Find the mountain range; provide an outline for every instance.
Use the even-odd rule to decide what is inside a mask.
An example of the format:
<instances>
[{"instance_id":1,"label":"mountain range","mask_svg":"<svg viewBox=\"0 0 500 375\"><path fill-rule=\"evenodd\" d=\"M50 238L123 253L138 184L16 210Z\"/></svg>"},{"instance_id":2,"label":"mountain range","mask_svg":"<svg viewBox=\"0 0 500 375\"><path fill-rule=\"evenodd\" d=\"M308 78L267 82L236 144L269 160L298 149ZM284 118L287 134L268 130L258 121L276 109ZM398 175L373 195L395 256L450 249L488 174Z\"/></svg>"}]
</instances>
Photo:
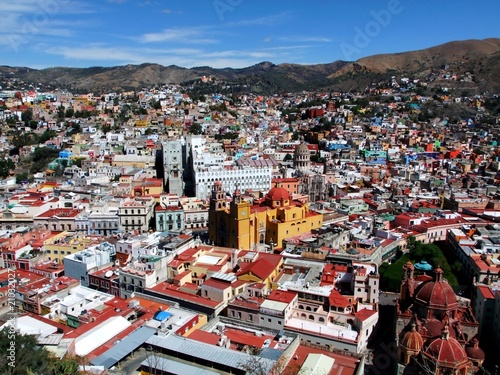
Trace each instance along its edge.
<instances>
[{"instance_id":1,"label":"mountain range","mask_svg":"<svg viewBox=\"0 0 500 375\"><path fill-rule=\"evenodd\" d=\"M74 92L98 92L135 90L164 83L187 84L194 83L204 76L213 77L217 82L235 87L242 91L249 91L266 93L289 92L304 90L338 90L349 91L362 89L374 82L386 80L395 75L399 76L404 75L430 82L435 81L439 82L445 72L461 75L469 72L473 78L471 82L454 83L456 86L477 92L500 93L500 37L481 40L456 41L421 50L391 54L383 54L365 57L353 62L339 60L331 63L306 65L282 63L276 65L270 62L263 62L249 67L238 69L229 68L217 69L206 67L183 68L174 65L168 66L148 63L137 65L79 68L57 67L36 70L25 67L0 66L0 77L4 83L6 78L16 78L26 84L41 85L67 89Z\"/></svg>"}]
</instances>

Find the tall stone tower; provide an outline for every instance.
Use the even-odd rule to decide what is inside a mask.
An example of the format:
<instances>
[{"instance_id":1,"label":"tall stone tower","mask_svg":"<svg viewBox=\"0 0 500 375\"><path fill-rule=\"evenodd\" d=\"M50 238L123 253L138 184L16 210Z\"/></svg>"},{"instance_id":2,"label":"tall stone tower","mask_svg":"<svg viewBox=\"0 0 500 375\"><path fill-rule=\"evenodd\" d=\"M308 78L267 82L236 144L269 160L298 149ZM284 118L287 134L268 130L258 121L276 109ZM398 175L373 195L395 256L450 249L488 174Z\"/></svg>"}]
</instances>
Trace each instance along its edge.
<instances>
[{"instance_id":1,"label":"tall stone tower","mask_svg":"<svg viewBox=\"0 0 500 375\"><path fill-rule=\"evenodd\" d=\"M181 140L170 140L172 141L163 142L162 145L164 169L164 182L169 193L176 194L180 196L184 195L183 171L184 167L183 158L183 146Z\"/></svg>"}]
</instances>

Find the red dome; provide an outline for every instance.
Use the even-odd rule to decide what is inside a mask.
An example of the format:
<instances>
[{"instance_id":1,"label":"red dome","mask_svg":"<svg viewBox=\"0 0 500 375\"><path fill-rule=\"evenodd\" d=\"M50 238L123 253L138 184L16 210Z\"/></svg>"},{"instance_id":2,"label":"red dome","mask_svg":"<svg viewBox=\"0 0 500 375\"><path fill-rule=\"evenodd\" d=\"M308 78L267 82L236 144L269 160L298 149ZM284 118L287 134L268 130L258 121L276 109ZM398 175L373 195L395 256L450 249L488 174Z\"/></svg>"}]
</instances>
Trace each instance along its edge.
<instances>
[{"instance_id":1,"label":"red dome","mask_svg":"<svg viewBox=\"0 0 500 375\"><path fill-rule=\"evenodd\" d=\"M447 326L445 326L442 337L433 338L428 341L424 353L425 355L430 358L439 365L443 365L449 367L457 367L468 362L468 357L464 349L457 340L449 336Z\"/></svg>"},{"instance_id":2,"label":"red dome","mask_svg":"<svg viewBox=\"0 0 500 375\"><path fill-rule=\"evenodd\" d=\"M416 292L415 303L421 306L433 309L450 311L448 310L453 310L459 307L456 296L452 288L447 281L443 280L442 277L443 272L440 268L436 268L435 273L434 281L427 281L420 284Z\"/></svg>"},{"instance_id":3,"label":"red dome","mask_svg":"<svg viewBox=\"0 0 500 375\"><path fill-rule=\"evenodd\" d=\"M412 351L418 352L422 349L424 344L422 336L417 332L414 326L413 326L411 331L406 332L401 340L400 345L406 349Z\"/></svg>"},{"instance_id":4,"label":"red dome","mask_svg":"<svg viewBox=\"0 0 500 375\"><path fill-rule=\"evenodd\" d=\"M465 351L468 357L473 360L484 360L485 358L485 354L483 350L478 346L479 342L475 336L467 345L465 348Z\"/></svg>"},{"instance_id":5,"label":"red dome","mask_svg":"<svg viewBox=\"0 0 500 375\"><path fill-rule=\"evenodd\" d=\"M267 198L272 200L273 201L289 200L290 199L290 195L288 191L284 188L278 187L273 187L267 194Z\"/></svg>"},{"instance_id":6,"label":"red dome","mask_svg":"<svg viewBox=\"0 0 500 375\"><path fill-rule=\"evenodd\" d=\"M426 321L423 326L426 331L426 336L431 337L440 336L444 326L443 322L435 318L431 318ZM455 338L456 338L455 330L451 330L449 335Z\"/></svg>"}]
</instances>

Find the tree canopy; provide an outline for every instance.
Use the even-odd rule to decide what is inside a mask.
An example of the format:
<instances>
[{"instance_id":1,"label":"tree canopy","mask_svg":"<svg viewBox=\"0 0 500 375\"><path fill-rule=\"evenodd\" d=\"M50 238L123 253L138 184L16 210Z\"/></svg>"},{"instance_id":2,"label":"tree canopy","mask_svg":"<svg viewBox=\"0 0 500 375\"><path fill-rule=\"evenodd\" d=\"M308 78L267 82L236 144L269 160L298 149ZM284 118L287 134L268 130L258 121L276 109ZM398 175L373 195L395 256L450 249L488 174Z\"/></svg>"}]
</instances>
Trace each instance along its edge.
<instances>
[{"instance_id":1,"label":"tree canopy","mask_svg":"<svg viewBox=\"0 0 500 375\"><path fill-rule=\"evenodd\" d=\"M0 348L4 354L0 359L0 367L2 370L2 374L9 375L72 375L78 373L79 366L77 360L70 358L60 359L56 358L44 348L37 345L36 337L31 335L21 335L17 333L13 334L8 329L0 330ZM15 355L10 357L11 350ZM15 350L13 350L12 344L13 342Z\"/></svg>"}]
</instances>

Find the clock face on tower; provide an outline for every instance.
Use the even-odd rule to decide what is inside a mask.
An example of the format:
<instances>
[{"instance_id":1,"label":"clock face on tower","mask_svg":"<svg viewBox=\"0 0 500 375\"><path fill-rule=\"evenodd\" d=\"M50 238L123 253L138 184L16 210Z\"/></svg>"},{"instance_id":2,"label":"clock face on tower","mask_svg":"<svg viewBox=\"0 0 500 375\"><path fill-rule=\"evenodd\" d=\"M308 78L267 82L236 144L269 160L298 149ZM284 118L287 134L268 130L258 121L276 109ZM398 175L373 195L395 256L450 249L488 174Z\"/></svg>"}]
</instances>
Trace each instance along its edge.
<instances>
[{"instance_id":1,"label":"clock face on tower","mask_svg":"<svg viewBox=\"0 0 500 375\"><path fill-rule=\"evenodd\" d=\"M246 213L246 211L242 211L242 212L243 217Z\"/></svg>"}]
</instances>

